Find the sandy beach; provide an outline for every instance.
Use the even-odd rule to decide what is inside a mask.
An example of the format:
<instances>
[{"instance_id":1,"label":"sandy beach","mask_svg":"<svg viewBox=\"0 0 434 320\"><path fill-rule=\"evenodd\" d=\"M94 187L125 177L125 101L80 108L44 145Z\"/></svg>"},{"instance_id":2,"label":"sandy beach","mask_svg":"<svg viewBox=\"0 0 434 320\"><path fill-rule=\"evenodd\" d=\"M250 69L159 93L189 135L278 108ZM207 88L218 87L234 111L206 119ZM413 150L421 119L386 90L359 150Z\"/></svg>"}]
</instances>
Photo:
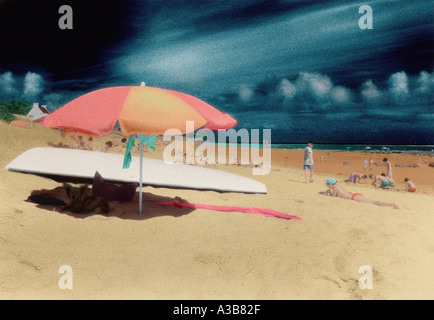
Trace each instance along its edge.
<instances>
[{"instance_id":1,"label":"sandy beach","mask_svg":"<svg viewBox=\"0 0 434 320\"><path fill-rule=\"evenodd\" d=\"M0 299L271 299L434 299L434 236L432 230L434 223L434 168L427 165L434 160L427 155L334 152L330 155L314 149L315 174L313 183L304 184L303 150L272 150L272 171L267 175L253 177L251 168L232 165L218 165L217 169L249 177L264 183L268 189L267 195L254 195L150 188L144 188L144 215L138 216L138 192L132 202L127 204L112 204L109 215L75 215L51 206L41 206L25 200L34 192L50 192L64 198L60 184L47 179L6 171L5 166L27 149L59 142L59 132L33 124L27 129L13 127L0 122L0 289ZM369 183L365 185L343 182L353 172L363 173L363 161L367 156L380 164L386 155L393 164L418 165L417 167L394 167L394 176L397 186L395 192L377 189ZM158 206L155 201L170 200L179 197L191 203L268 208L300 217L302 221L267 218L257 215ZM323 182L331 177L350 192L359 192L372 199L397 203L400 210L320 195L326 188ZM73 289L59 289L59 267L69 265L73 272ZM373 271L373 290L359 289L360 266L370 266ZM417 184L417 193L404 193L404 177L408 177ZM111 139L116 145L121 140L117 135L94 140L94 149L99 150L104 142ZM162 145L154 153L147 151L144 156L162 160ZM373 173L385 172L385 167L374 166ZM109 152L123 152L119 144ZM321 152L325 155L323 165L320 161Z\"/></svg>"}]
</instances>

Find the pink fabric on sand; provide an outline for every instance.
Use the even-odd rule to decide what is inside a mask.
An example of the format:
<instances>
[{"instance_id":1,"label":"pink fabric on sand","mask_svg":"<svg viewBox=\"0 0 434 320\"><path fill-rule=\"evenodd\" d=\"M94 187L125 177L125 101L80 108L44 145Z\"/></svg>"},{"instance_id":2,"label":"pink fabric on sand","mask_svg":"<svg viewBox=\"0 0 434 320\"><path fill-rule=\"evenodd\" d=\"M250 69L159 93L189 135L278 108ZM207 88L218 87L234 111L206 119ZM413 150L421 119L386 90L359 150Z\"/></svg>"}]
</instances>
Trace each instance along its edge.
<instances>
[{"instance_id":1,"label":"pink fabric on sand","mask_svg":"<svg viewBox=\"0 0 434 320\"><path fill-rule=\"evenodd\" d=\"M164 206L186 207L196 209L204 209L220 211L227 212L240 212L245 213L258 214L267 217L273 217L290 220L289 219L301 220L301 218L283 213L270 209L264 209L247 207L225 206L219 206L199 204L185 203L180 202L176 200L169 202L156 202L156 204Z\"/></svg>"}]
</instances>

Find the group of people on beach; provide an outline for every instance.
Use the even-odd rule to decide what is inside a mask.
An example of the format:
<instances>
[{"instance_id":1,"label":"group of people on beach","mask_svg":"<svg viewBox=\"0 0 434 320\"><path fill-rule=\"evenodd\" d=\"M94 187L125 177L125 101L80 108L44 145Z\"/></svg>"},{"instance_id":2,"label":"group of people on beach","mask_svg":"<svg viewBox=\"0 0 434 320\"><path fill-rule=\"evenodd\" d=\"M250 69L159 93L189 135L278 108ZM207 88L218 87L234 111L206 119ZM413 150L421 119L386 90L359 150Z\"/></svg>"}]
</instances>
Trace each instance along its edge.
<instances>
[{"instance_id":1,"label":"group of people on beach","mask_svg":"<svg viewBox=\"0 0 434 320\"><path fill-rule=\"evenodd\" d=\"M393 178L393 174L392 165L388 158L384 158L383 161L385 164L387 169L387 173L382 173L379 175L369 174L369 179L373 179L372 185L375 185L376 188L381 187L379 188L390 190L394 190L396 186L396 182ZM346 182L359 183L364 184L368 183L366 179L368 178L366 174L351 173L349 178L344 181ZM413 181L412 182L409 178L405 178L404 181L406 185L405 192L416 192L416 187Z\"/></svg>"},{"instance_id":2,"label":"group of people on beach","mask_svg":"<svg viewBox=\"0 0 434 320\"><path fill-rule=\"evenodd\" d=\"M60 134L61 140L58 145L59 147L63 147L82 150L93 151L93 137L90 136L86 142L83 141L83 136L81 135L66 135L64 131L60 128ZM109 151L109 149L113 147L113 142L111 141L106 141L101 147L101 151L105 153ZM65 144L64 139L68 139L66 143Z\"/></svg>"},{"instance_id":3,"label":"group of people on beach","mask_svg":"<svg viewBox=\"0 0 434 320\"><path fill-rule=\"evenodd\" d=\"M328 189L327 191L320 193L324 195L343 198L361 202L374 204L380 206L390 206L399 210L399 207L394 203L387 203L369 199L358 193L350 193L342 187L338 185L336 179L328 178L325 183ZM383 189L394 190L396 184L393 178L393 167L388 158L384 158L383 161L388 173L383 173L379 175L369 174L369 178L373 180L372 184ZM314 167L313 154L313 142L309 140L304 152L304 163L303 167L305 171L305 183L313 183L313 171ZM369 164L369 172L373 171L374 160L370 159L369 162L366 157L363 163L365 174L351 173L349 178L343 181L354 183L367 184L368 175L366 173ZM416 192L416 187L413 181L406 177L404 181L406 185L404 192ZM321 158L321 165L324 161L323 155Z\"/></svg>"}]
</instances>

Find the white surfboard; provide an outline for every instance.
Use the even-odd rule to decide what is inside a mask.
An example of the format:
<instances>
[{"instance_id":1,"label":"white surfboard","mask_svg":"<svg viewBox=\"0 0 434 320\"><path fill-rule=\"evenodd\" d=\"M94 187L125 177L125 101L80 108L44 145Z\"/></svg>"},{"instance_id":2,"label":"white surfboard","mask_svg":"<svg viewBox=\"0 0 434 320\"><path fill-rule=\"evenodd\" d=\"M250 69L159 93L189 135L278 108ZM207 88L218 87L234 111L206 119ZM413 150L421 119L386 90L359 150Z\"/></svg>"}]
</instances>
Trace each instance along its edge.
<instances>
[{"instance_id":1,"label":"white surfboard","mask_svg":"<svg viewBox=\"0 0 434 320\"><path fill-rule=\"evenodd\" d=\"M139 171L140 157L133 157L129 169L122 169L124 156L120 154L115 154L80 150L46 147L29 149L15 159L5 168L9 171L31 174L51 179L60 182L83 183L92 183L96 170L100 173L106 182L119 183L139 182ZM266 185L249 178L218 170L199 167L182 164L168 164L160 160L149 159L143 158L143 186L203 190L210 190L222 192L257 193L267 193Z\"/></svg>"}]
</instances>

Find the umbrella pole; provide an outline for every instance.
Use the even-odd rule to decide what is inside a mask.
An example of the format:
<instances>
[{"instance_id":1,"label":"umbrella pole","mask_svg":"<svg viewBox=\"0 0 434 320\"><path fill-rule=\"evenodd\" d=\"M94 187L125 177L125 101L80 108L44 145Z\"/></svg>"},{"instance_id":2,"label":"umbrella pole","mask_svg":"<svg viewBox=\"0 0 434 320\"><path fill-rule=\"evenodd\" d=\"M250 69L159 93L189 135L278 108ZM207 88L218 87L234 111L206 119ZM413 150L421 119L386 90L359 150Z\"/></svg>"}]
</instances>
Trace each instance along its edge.
<instances>
[{"instance_id":1,"label":"umbrella pole","mask_svg":"<svg viewBox=\"0 0 434 320\"><path fill-rule=\"evenodd\" d=\"M143 170L143 151L144 147L143 143L140 143L140 174L139 193L139 214L142 214L142 188L143 182L142 184Z\"/></svg>"}]
</instances>

